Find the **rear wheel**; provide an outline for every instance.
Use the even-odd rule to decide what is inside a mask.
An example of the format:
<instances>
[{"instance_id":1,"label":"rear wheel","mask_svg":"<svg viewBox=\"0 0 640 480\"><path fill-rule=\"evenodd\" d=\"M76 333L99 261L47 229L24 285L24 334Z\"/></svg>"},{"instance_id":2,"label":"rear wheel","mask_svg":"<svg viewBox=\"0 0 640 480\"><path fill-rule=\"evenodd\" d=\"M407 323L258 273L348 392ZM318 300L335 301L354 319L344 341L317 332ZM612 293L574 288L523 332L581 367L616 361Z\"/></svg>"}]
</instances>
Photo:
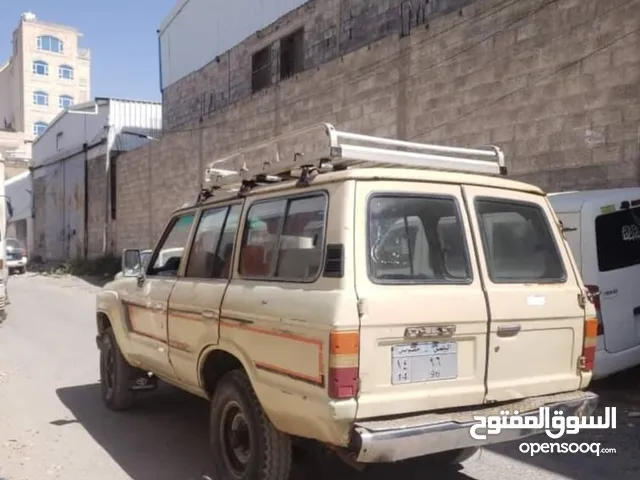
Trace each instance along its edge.
<instances>
[{"instance_id":1,"label":"rear wheel","mask_svg":"<svg viewBox=\"0 0 640 480\"><path fill-rule=\"evenodd\" d=\"M122 354L119 348L112 329L108 327L103 333L100 340L100 375L102 399L106 406L110 409L115 411L126 410L134 403L135 392L131 390L135 378L139 376L138 370L127 363Z\"/></svg>"},{"instance_id":2,"label":"rear wheel","mask_svg":"<svg viewBox=\"0 0 640 480\"><path fill-rule=\"evenodd\" d=\"M213 459L213 478L245 480L287 480L290 474L292 449L290 437L275 428L265 414L245 373L240 370L233 370L223 377L214 393L211 404L210 436Z\"/></svg>"}]
</instances>

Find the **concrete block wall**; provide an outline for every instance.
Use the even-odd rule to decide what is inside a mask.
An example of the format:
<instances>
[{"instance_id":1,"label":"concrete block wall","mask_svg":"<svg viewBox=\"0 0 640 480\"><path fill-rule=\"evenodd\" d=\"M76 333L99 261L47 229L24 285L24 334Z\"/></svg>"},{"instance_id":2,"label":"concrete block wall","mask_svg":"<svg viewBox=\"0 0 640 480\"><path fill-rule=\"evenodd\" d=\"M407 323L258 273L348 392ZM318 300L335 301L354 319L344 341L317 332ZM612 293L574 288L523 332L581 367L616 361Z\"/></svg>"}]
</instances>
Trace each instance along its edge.
<instances>
[{"instance_id":1,"label":"concrete block wall","mask_svg":"<svg viewBox=\"0 0 640 480\"><path fill-rule=\"evenodd\" d=\"M192 108L200 93L220 78L205 68L164 90L164 111L175 128L155 143L149 160L154 172L164 172L164 188L176 195L153 194L153 203L119 208L120 212L148 208L155 217L165 218L176 207L195 196L203 165L229 150L320 121L334 122L339 128L378 135L465 146L493 143L505 149L511 177L534 183L549 191L630 186L640 183L640 0L478 0L450 13L434 17L402 35L389 35L224 107L204 116ZM122 213L118 221L118 230L133 222L134 214ZM118 246L142 241L138 237L118 234ZM314 11L305 5L282 20L292 22L291 15ZM182 103L180 118L174 116ZM310 23L319 17L308 14ZM124 155L140 156L138 151Z\"/></svg>"}]
</instances>

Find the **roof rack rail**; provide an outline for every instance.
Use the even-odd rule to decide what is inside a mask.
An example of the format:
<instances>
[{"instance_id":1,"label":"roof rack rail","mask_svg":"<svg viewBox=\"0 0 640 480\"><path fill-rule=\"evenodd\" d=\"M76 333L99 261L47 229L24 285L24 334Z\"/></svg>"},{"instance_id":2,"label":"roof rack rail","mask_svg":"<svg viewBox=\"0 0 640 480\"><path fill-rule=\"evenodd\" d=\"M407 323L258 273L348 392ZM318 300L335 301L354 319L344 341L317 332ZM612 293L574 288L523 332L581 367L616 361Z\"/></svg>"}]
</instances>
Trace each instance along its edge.
<instances>
[{"instance_id":1,"label":"roof rack rail","mask_svg":"<svg viewBox=\"0 0 640 480\"><path fill-rule=\"evenodd\" d=\"M271 184L286 180L298 179L300 185L307 185L317 174L344 169L354 166L363 167L401 167L455 171L473 173L507 175L504 153L498 146L488 146L476 149L427 144L397 140L336 130L332 124L320 123L307 128L295 131L233 152L210 163L205 172L205 183L197 201L207 199L218 190L242 194L258 186Z\"/></svg>"}]
</instances>

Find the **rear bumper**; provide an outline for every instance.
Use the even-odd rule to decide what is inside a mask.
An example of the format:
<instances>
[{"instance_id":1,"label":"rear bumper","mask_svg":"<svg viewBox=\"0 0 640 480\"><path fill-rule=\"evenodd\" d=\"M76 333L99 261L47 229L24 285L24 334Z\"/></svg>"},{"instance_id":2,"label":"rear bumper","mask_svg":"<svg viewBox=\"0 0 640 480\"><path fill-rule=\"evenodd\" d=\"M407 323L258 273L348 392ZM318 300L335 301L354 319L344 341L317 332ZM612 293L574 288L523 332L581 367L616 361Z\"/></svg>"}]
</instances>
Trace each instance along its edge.
<instances>
[{"instance_id":1,"label":"rear bumper","mask_svg":"<svg viewBox=\"0 0 640 480\"><path fill-rule=\"evenodd\" d=\"M389 420L358 421L354 426L351 445L357 456L357 461L365 463L392 462L460 448L475 447L515 440L544 432L544 429L516 429L502 430L499 434L489 435L483 440L475 440L470 433L470 427L478 422L472 416L483 416L498 415L501 410L517 411L524 416L532 415L538 416L540 407L549 407L551 411L560 410L567 416L590 416L598 405L598 396L591 392L575 391L568 393L536 397L491 407L450 413L435 413ZM486 430L478 429L478 433L486 434Z\"/></svg>"}]
</instances>

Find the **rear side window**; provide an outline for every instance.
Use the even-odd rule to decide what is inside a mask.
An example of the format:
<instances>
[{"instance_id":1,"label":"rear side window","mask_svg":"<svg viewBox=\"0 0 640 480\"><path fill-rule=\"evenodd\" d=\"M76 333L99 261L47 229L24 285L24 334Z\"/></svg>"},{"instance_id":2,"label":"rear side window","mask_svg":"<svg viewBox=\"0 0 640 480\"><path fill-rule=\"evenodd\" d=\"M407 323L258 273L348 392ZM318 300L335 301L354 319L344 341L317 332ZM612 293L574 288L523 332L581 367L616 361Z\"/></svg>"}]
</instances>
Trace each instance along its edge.
<instances>
[{"instance_id":1,"label":"rear side window","mask_svg":"<svg viewBox=\"0 0 640 480\"><path fill-rule=\"evenodd\" d=\"M327 205L327 196L322 193L303 197L282 198L254 203L248 210L239 261L239 272L243 277L304 282L313 282L318 276L321 269L325 236L325 224Z\"/></svg>"},{"instance_id":2,"label":"rear side window","mask_svg":"<svg viewBox=\"0 0 640 480\"><path fill-rule=\"evenodd\" d=\"M563 283L566 279L566 274L560 254L544 212L538 205L521 202L483 199L478 199L475 204L490 278L493 283Z\"/></svg>"},{"instance_id":3,"label":"rear side window","mask_svg":"<svg viewBox=\"0 0 640 480\"><path fill-rule=\"evenodd\" d=\"M375 283L468 283L471 279L467 250L460 219L458 207L455 199L443 197L408 196L394 195L376 195L370 199L368 209L368 261L369 275Z\"/></svg>"},{"instance_id":4,"label":"rear side window","mask_svg":"<svg viewBox=\"0 0 640 480\"><path fill-rule=\"evenodd\" d=\"M604 272L620 269L640 264L640 207L637 207L597 216L595 220L596 243L599 271Z\"/></svg>"}]
</instances>

